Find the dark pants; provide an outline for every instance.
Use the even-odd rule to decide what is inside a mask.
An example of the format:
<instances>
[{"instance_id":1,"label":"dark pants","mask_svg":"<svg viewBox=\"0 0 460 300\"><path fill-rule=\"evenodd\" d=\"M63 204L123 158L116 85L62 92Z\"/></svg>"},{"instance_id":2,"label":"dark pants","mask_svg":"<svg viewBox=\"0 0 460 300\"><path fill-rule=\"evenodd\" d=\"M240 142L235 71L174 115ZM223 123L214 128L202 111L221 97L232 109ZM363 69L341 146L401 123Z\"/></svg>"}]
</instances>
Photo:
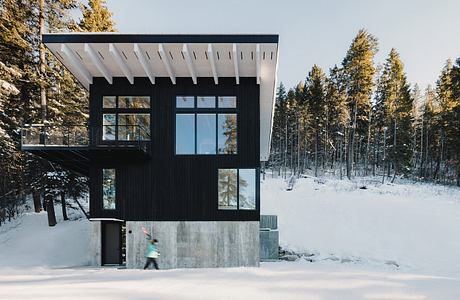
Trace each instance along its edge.
<instances>
[{"instance_id":1,"label":"dark pants","mask_svg":"<svg viewBox=\"0 0 460 300\"><path fill-rule=\"evenodd\" d=\"M148 268L152 262L156 270L160 269L158 267L158 266L157 262L155 258L150 258L148 257L145 264L144 269L144 270Z\"/></svg>"}]
</instances>

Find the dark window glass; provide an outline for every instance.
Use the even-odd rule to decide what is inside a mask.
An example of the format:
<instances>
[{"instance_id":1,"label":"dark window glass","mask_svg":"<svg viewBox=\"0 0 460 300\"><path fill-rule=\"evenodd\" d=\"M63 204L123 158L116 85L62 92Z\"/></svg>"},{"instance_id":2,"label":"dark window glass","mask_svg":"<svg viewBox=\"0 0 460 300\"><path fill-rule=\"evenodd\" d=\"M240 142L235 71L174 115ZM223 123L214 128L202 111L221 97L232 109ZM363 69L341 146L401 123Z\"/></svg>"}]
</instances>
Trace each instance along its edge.
<instances>
[{"instance_id":1,"label":"dark window glass","mask_svg":"<svg viewBox=\"0 0 460 300\"><path fill-rule=\"evenodd\" d=\"M216 154L216 114L197 114L197 154Z\"/></svg>"},{"instance_id":2,"label":"dark window glass","mask_svg":"<svg viewBox=\"0 0 460 300\"><path fill-rule=\"evenodd\" d=\"M118 140L130 141L145 140L150 140L150 114L118 114Z\"/></svg>"},{"instance_id":3,"label":"dark window glass","mask_svg":"<svg viewBox=\"0 0 460 300\"><path fill-rule=\"evenodd\" d=\"M218 154L237 154L237 114L218 114Z\"/></svg>"},{"instance_id":4,"label":"dark window glass","mask_svg":"<svg viewBox=\"0 0 460 300\"><path fill-rule=\"evenodd\" d=\"M179 108L194 108L194 96L177 96L176 99L176 107Z\"/></svg>"},{"instance_id":5,"label":"dark window glass","mask_svg":"<svg viewBox=\"0 0 460 300\"><path fill-rule=\"evenodd\" d=\"M238 176L239 174L239 209L252 210L256 210L256 173L255 169L239 169Z\"/></svg>"},{"instance_id":6,"label":"dark window glass","mask_svg":"<svg viewBox=\"0 0 460 300\"><path fill-rule=\"evenodd\" d=\"M115 174L115 169L103 169L103 209L113 210L116 209L116 195Z\"/></svg>"},{"instance_id":7,"label":"dark window glass","mask_svg":"<svg viewBox=\"0 0 460 300\"><path fill-rule=\"evenodd\" d=\"M102 139L111 141L116 139L116 115L114 114L103 114L103 132Z\"/></svg>"},{"instance_id":8,"label":"dark window glass","mask_svg":"<svg viewBox=\"0 0 460 300\"><path fill-rule=\"evenodd\" d=\"M116 96L103 96L103 108L116 108Z\"/></svg>"},{"instance_id":9,"label":"dark window glass","mask_svg":"<svg viewBox=\"0 0 460 300\"><path fill-rule=\"evenodd\" d=\"M216 98L217 97L211 96L198 96L197 99L197 108L215 108L216 102L215 104Z\"/></svg>"},{"instance_id":10,"label":"dark window glass","mask_svg":"<svg viewBox=\"0 0 460 300\"><path fill-rule=\"evenodd\" d=\"M176 114L176 154L195 154L195 114Z\"/></svg>"},{"instance_id":11,"label":"dark window glass","mask_svg":"<svg viewBox=\"0 0 460 300\"><path fill-rule=\"evenodd\" d=\"M218 99L218 107L221 108L236 108L236 97L234 96L219 96Z\"/></svg>"},{"instance_id":12,"label":"dark window glass","mask_svg":"<svg viewBox=\"0 0 460 300\"><path fill-rule=\"evenodd\" d=\"M119 108L132 108L137 109L150 108L150 97L148 96L120 96L118 100L119 102Z\"/></svg>"},{"instance_id":13,"label":"dark window glass","mask_svg":"<svg viewBox=\"0 0 460 300\"><path fill-rule=\"evenodd\" d=\"M228 209L232 210L237 209L237 188L238 190L237 183L237 169L218 169L218 209Z\"/></svg>"}]
</instances>

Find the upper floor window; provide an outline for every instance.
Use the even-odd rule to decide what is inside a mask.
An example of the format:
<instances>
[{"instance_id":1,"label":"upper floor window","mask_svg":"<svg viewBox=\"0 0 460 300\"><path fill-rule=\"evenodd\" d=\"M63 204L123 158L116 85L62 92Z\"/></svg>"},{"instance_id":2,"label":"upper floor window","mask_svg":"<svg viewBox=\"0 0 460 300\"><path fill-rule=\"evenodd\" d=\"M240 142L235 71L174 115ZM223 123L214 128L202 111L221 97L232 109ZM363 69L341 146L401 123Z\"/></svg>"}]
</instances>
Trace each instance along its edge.
<instances>
[{"instance_id":1,"label":"upper floor window","mask_svg":"<svg viewBox=\"0 0 460 300\"><path fill-rule=\"evenodd\" d=\"M150 140L150 96L104 96L102 101L103 105L102 124L102 140L107 141L146 141Z\"/></svg>"},{"instance_id":2,"label":"upper floor window","mask_svg":"<svg viewBox=\"0 0 460 300\"><path fill-rule=\"evenodd\" d=\"M224 154L237 154L237 122L236 97L232 96L221 96L217 97L213 96L176 96L176 154L180 155L189 154L207 155Z\"/></svg>"}]
</instances>

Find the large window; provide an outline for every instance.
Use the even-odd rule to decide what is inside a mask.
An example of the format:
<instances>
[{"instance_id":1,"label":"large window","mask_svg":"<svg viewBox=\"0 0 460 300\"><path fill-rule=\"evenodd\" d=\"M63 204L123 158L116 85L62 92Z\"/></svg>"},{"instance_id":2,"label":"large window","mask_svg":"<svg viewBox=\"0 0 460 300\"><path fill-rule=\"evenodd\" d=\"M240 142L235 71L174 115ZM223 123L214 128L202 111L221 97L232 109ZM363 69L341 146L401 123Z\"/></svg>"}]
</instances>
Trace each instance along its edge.
<instances>
[{"instance_id":1,"label":"large window","mask_svg":"<svg viewBox=\"0 0 460 300\"><path fill-rule=\"evenodd\" d=\"M176 96L176 154L180 155L189 154L207 155L224 154L237 154L237 126L236 97L232 96L221 96L217 97L213 96Z\"/></svg>"},{"instance_id":2,"label":"large window","mask_svg":"<svg viewBox=\"0 0 460 300\"><path fill-rule=\"evenodd\" d=\"M104 96L102 101L103 105L102 126L102 139L105 141L113 141L117 140L122 141L146 141L150 140L150 97L146 96Z\"/></svg>"},{"instance_id":3,"label":"large window","mask_svg":"<svg viewBox=\"0 0 460 300\"><path fill-rule=\"evenodd\" d=\"M256 169L218 169L218 208L224 210L256 210Z\"/></svg>"},{"instance_id":4,"label":"large window","mask_svg":"<svg viewBox=\"0 0 460 300\"><path fill-rule=\"evenodd\" d=\"M195 114L177 114L176 117L176 154L195 154Z\"/></svg>"},{"instance_id":5,"label":"large window","mask_svg":"<svg viewBox=\"0 0 460 300\"><path fill-rule=\"evenodd\" d=\"M103 209L110 210L115 210L116 208L116 188L115 173L115 169L103 169L102 176L102 201Z\"/></svg>"}]
</instances>

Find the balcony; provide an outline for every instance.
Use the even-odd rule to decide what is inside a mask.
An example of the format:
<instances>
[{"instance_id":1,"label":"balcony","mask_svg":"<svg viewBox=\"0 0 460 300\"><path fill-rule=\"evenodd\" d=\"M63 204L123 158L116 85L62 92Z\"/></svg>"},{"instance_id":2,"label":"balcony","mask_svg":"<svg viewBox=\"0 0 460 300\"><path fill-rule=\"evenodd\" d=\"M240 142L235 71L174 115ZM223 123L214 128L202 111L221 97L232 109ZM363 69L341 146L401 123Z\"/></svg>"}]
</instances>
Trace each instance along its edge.
<instances>
[{"instance_id":1,"label":"balcony","mask_svg":"<svg viewBox=\"0 0 460 300\"><path fill-rule=\"evenodd\" d=\"M108 163L119 160L121 157L125 161L143 160L149 158L149 146L150 136L147 131L136 125L105 126L99 127L89 127L85 125L64 125L60 126L39 124L26 126L22 128L21 137L21 149L41 157L49 161L57 163L63 167L77 172L84 175L89 175L89 169L91 164L98 163Z\"/></svg>"}]
</instances>

